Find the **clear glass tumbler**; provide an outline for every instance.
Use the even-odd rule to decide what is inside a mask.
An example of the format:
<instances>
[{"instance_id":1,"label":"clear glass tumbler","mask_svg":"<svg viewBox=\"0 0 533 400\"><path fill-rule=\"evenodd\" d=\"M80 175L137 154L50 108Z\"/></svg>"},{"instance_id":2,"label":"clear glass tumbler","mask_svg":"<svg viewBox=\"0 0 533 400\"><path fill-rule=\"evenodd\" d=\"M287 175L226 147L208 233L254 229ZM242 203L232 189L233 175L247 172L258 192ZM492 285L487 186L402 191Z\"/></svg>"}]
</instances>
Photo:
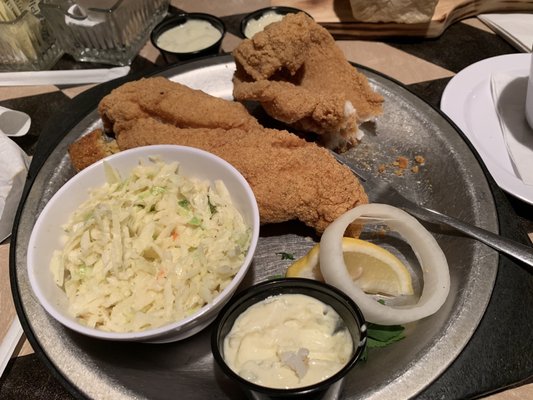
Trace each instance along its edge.
<instances>
[{"instance_id":1,"label":"clear glass tumbler","mask_svg":"<svg viewBox=\"0 0 533 400\"><path fill-rule=\"evenodd\" d=\"M40 17L37 1L11 0L0 0L0 71L14 71L45 70L51 68L64 53L49 29L47 21Z\"/></svg>"},{"instance_id":2,"label":"clear glass tumbler","mask_svg":"<svg viewBox=\"0 0 533 400\"><path fill-rule=\"evenodd\" d=\"M65 52L73 56L77 61L102 63L122 66L129 65L135 56L147 41L151 30L163 19L167 12L170 0L120 0L94 3L105 4L102 8L91 7L89 1L78 2L70 0L42 0L40 7L43 14L50 24L51 28Z\"/></svg>"}]
</instances>

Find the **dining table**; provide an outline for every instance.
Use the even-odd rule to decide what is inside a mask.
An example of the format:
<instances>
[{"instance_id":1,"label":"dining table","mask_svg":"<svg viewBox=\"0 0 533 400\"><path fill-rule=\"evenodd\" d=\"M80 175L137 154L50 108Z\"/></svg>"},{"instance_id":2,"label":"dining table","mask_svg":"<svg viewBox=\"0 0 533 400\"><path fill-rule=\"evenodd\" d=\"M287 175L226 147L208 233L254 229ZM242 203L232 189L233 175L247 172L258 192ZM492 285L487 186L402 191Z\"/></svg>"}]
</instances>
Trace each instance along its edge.
<instances>
[{"instance_id":1,"label":"dining table","mask_svg":"<svg viewBox=\"0 0 533 400\"><path fill-rule=\"evenodd\" d=\"M490 301L476 331L464 349L447 369L415 396L421 399L451 399L484 398L495 400L533 398L533 271L510 257L500 254L498 271ZM333 34L337 44L349 61L392 79L435 109L440 110L443 91L456 74L479 61L498 56L521 53L516 47L485 24L475 15L468 15L452 22L440 32L430 37L426 35L380 34L379 30L360 35ZM25 112L31 117L31 127L26 135L11 139L36 162L40 162L49 152L48 145L53 126L66 120L80 101L87 101L87 96L100 99L105 93L105 84L92 84L78 85L45 85L0 86L0 106ZM0 399L60 399L83 398L82 394L73 389L50 365L42 349L33 348L26 334L22 334L0 379ZM240 29L240 22L245 15L255 10L270 6L272 2L263 0L214 2L205 0L172 0L168 13L189 12L203 12L215 15L222 19L227 29L219 52L229 55L243 39ZM533 198L526 202L501 189L487 172L487 177L500 217L500 235L532 247L533 238ZM17 315L16 301L11 291L14 280L10 278L15 268L8 238L0 246L0 339L6 336L9 327ZM131 63L129 72L124 81L154 74L170 66L147 37L146 43ZM54 65L53 70L81 70L95 68L109 68L110 65L75 61L70 55L65 55ZM305 6L316 2L289 2L285 5L298 7L313 15L314 8ZM190 392L185 398L195 398ZM481 165L483 160L476 154Z\"/></svg>"}]
</instances>

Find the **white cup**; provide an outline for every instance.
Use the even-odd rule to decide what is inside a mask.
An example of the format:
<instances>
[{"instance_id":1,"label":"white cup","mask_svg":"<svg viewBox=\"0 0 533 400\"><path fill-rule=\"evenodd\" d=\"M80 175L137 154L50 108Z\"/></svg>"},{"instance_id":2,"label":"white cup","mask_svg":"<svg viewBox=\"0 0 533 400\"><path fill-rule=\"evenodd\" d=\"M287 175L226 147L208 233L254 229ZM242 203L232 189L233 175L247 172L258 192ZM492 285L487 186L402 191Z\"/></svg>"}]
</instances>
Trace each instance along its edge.
<instances>
[{"instance_id":1,"label":"white cup","mask_svg":"<svg viewBox=\"0 0 533 400\"><path fill-rule=\"evenodd\" d=\"M8 136L23 136L29 131L31 123L31 118L27 114L20 111L13 110L0 106L0 132Z\"/></svg>"},{"instance_id":2,"label":"white cup","mask_svg":"<svg viewBox=\"0 0 533 400\"><path fill-rule=\"evenodd\" d=\"M533 130L533 52L531 58L530 68L530 72L528 82L525 111L527 121Z\"/></svg>"}]
</instances>

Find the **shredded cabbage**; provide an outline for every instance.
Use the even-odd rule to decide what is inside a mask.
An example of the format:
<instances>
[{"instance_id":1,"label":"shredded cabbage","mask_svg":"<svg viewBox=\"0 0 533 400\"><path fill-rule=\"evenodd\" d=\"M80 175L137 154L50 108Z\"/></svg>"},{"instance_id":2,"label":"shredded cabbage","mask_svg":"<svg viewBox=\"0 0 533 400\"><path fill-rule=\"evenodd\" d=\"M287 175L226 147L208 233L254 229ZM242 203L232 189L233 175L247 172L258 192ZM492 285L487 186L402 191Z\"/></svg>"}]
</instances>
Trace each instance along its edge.
<instances>
[{"instance_id":1,"label":"shredded cabbage","mask_svg":"<svg viewBox=\"0 0 533 400\"><path fill-rule=\"evenodd\" d=\"M66 242L63 249L55 251L50 265L56 284L64 290L69 300L69 311L81 322L91 327L114 332L127 332L145 330L183 319L213 300L231 281L241 266L250 244L251 230L232 203L229 192L222 181L211 182L180 176L178 163L165 163L156 158L135 167L128 178L122 180L116 170L105 164L107 184L90 191L90 197L73 213L65 226Z\"/></svg>"}]
</instances>

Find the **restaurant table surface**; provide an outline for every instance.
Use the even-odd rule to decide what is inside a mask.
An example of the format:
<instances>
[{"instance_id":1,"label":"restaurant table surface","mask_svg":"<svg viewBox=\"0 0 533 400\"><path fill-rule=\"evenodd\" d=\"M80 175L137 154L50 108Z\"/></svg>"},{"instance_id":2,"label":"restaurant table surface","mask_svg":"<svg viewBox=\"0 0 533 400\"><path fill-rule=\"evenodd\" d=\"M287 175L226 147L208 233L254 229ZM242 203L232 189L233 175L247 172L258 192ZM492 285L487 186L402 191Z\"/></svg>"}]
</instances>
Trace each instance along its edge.
<instances>
[{"instance_id":1,"label":"restaurant table surface","mask_svg":"<svg viewBox=\"0 0 533 400\"><path fill-rule=\"evenodd\" d=\"M359 40L336 40L348 60L380 72L394 79L438 109L443 90L452 77L466 67L478 61L495 56L519 52L475 17L463 20L452 25L437 39L411 38L382 38ZM64 86L43 85L38 86L0 87L0 105L29 113L32 119L31 129L26 136L14 139L29 155L35 155L41 129L49 118L57 112L66 112L76 96L90 89L96 85ZM13 356L0 380L0 399L67 399L73 397L47 368L23 336ZM199 0L171 1L173 7L190 12L207 12L222 17L228 30L222 45L222 51L228 53L242 40L239 34L239 23L244 14L269 5L270 1L238 1L212 2ZM501 365L503 376L506 370L512 371L510 381L505 381L501 384L492 376L476 376L474 371L467 384L479 382L482 392L471 390L472 397L485 397L492 400L513 399L533 399L533 372L530 361L524 364L527 370L517 374L511 365ZM15 313L9 283L9 239L0 246L0 339L4 336ZM517 218L512 224L519 231L518 238L523 233L523 241L530 245L533 238L533 206L501 192L497 199ZM151 73L166 65L157 51L148 40L137 57L132 61L130 74ZM76 62L68 56L64 56L53 69L81 69L108 66ZM513 297L509 302L516 307L532 305L533 293L514 293L510 290L506 295ZM447 393L453 396L454 390L429 391L421 393L422 398L448 398ZM533 335L530 329L522 334L531 339L525 349L524 359L533 359ZM520 376L520 382L512 381L512 376ZM505 363L506 349L500 349ZM532 274L526 275L525 279L533 280ZM491 393L483 392L483 388L490 388ZM486 380L493 380L497 382L492 385Z\"/></svg>"}]
</instances>

